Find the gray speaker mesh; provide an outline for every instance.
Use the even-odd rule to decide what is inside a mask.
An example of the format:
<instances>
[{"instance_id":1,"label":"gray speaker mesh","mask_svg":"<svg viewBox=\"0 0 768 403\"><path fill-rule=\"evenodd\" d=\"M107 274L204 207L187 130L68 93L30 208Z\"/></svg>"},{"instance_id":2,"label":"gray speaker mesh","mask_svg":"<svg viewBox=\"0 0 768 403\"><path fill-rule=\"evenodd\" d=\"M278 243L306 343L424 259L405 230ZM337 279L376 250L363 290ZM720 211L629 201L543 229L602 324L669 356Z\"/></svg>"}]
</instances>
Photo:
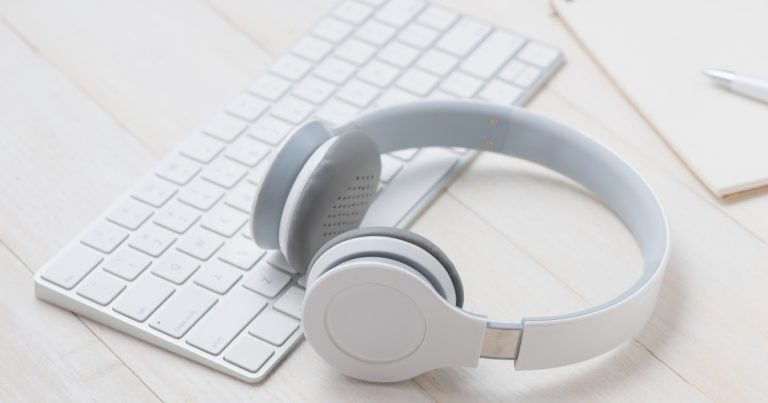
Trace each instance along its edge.
<instances>
[{"instance_id":1,"label":"gray speaker mesh","mask_svg":"<svg viewBox=\"0 0 768 403\"><path fill-rule=\"evenodd\" d=\"M357 175L353 183L347 187L346 191L338 196L327 215L322 225L323 229L323 237L327 240L347 231L358 227L364 216L376 193L378 176L370 173L369 174Z\"/></svg>"}]
</instances>

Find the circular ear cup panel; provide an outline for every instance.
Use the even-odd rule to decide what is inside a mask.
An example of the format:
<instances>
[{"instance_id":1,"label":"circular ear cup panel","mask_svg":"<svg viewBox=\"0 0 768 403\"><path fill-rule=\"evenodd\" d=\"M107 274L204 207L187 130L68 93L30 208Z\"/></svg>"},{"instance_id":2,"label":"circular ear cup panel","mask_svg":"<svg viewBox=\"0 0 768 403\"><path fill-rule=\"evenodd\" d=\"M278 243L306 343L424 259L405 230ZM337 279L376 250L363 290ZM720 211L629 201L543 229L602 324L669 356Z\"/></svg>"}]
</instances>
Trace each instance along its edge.
<instances>
[{"instance_id":1,"label":"circular ear cup panel","mask_svg":"<svg viewBox=\"0 0 768 403\"><path fill-rule=\"evenodd\" d=\"M459 274L454 265L445 253L436 245L426 238L413 232L407 230L387 227L370 227L366 228L361 228L346 232L332 239L321 247L317 252L309 266L313 272L307 276L314 279L323 273L314 273L314 266L318 261L321 256L332 248L342 243L356 238L380 236L381 237L388 237L407 242L420 248L429 254L438 261L449 277L455 291L455 305L462 308L464 296L463 287ZM423 273L434 286L435 279L434 275L425 275L428 273ZM390 258L397 258L384 250L382 256ZM358 256L352 256L349 258L360 257ZM378 251L372 251L374 254ZM413 262L405 262L412 264Z\"/></svg>"},{"instance_id":2,"label":"circular ear cup panel","mask_svg":"<svg viewBox=\"0 0 768 403\"><path fill-rule=\"evenodd\" d=\"M273 160L268 170L260 183L259 190L255 199L252 211L251 229L255 242L264 249L279 249L279 231L280 221L285 204L294 182L305 163L319 146L332 137L332 132L319 121L311 121L301 126L294 131L283 144Z\"/></svg>"},{"instance_id":3,"label":"circular ear cup panel","mask_svg":"<svg viewBox=\"0 0 768 403\"><path fill-rule=\"evenodd\" d=\"M294 268L305 271L319 248L332 238L347 231L358 228L375 196L380 177L381 165L379 150L375 142L365 134L352 133L330 139L312 155L296 178L284 208L279 229L279 244L287 260Z\"/></svg>"}]
</instances>

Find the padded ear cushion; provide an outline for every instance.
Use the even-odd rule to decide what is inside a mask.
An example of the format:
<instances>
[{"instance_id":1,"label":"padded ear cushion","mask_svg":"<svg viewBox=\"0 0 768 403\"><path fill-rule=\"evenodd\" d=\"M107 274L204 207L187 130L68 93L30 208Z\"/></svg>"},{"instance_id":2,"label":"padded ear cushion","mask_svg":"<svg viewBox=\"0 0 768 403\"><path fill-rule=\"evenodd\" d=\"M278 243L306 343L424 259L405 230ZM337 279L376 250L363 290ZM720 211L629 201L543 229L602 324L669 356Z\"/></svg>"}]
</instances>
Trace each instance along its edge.
<instances>
[{"instance_id":1,"label":"padded ear cushion","mask_svg":"<svg viewBox=\"0 0 768 403\"><path fill-rule=\"evenodd\" d=\"M325 125L318 121L311 121L299 127L289 135L280 148L262 179L252 209L251 230L255 242L263 249L279 249L279 228L283 210L287 199L296 178L307 161L320 146L333 137L332 133Z\"/></svg>"},{"instance_id":2,"label":"padded ear cushion","mask_svg":"<svg viewBox=\"0 0 768 403\"><path fill-rule=\"evenodd\" d=\"M379 150L375 142L369 136L359 133L350 133L330 139L311 156L297 177L288 197L282 215L279 231L279 241L280 247L289 263L298 270L306 271L310 262L320 247L335 236L353 229L358 228L375 196L380 177L381 165Z\"/></svg>"},{"instance_id":3,"label":"padded ear cushion","mask_svg":"<svg viewBox=\"0 0 768 403\"><path fill-rule=\"evenodd\" d=\"M463 306L464 295L462 282L458 272L454 265L445 253L435 244L423 236L407 230L387 227L369 227L365 228L360 228L346 232L332 239L323 245L317 252L309 267L313 268L319 257L335 246L347 241L357 238L372 236L380 236L389 237L410 243L421 248L437 260L444 269L450 279L455 291L456 299L455 305L459 308ZM322 275L321 274L310 273L309 275ZM391 255L386 257L393 258Z\"/></svg>"}]
</instances>

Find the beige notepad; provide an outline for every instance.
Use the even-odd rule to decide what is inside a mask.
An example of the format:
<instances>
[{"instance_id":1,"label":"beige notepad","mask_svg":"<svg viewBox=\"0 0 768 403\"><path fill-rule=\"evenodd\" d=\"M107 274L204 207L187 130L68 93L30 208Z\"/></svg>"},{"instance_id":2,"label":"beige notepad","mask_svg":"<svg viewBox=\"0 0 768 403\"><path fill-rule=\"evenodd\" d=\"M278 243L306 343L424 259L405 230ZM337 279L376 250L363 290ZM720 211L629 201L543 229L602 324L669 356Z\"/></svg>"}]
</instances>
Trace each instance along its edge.
<instances>
[{"instance_id":1,"label":"beige notepad","mask_svg":"<svg viewBox=\"0 0 768 403\"><path fill-rule=\"evenodd\" d=\"M724 196L768 185L768 104L742 97L717 87L700 71L704 68L721 68L768 78L768 0L717 1L685 0L552 0L553 5L565 22L608 73L635 106L653 125L686 163L716 195Z\"/></svg>"}]
</instances>

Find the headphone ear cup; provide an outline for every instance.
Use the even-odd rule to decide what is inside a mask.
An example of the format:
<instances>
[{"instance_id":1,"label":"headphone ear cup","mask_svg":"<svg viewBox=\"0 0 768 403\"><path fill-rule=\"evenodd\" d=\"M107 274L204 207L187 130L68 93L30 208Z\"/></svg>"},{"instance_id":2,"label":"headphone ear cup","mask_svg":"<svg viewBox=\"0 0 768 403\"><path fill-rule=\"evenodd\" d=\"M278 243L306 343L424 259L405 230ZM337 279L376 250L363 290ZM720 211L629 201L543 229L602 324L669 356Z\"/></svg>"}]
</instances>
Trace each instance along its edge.
<instances>
[{"instance_id":1,"label":"headphone ear cup","mask_svg":"<svg viewBox=\"0 0 768 403\"><path fill-rule=\"evenodd\" d=\"M437 291L457 307L462 307L464 299L463 285L457 269L447 255L435 244L426 238L409 230L386 227L367 227L349 231L335 237L322 246L317 252L309 266L308 285L332 267L344 260L367 256L393 259L411 266L424 276ZM372 239L370 243L358 242L360 249L356 249L350 246L343 247L344 251L335 251L335 256L328 256L330 252L350 241ZM407 253L402 247L403 242L426 253L429 258L420 257L418 253ZM401 242L376 242L373 238L388 239ZM450 287L453 291L454 298L448 298L445 290Z\"/></svg>"},{"instance_id":2,"label":"headphone ear cup","mask_svg":"<svg viewBox=\"0 0 768 403\"><path fill-rule=\"evenodd\" d=\"M296 269L305 271L318 249L332 238L347 231L358 228L375 196L381 173L381 163L379 151L375 142L369 136L359 133L351 133L329 139L315 151L305 163L295 180L283 208L279 229L279 246L289 263Z\"/></svg>"}]
</instances>

